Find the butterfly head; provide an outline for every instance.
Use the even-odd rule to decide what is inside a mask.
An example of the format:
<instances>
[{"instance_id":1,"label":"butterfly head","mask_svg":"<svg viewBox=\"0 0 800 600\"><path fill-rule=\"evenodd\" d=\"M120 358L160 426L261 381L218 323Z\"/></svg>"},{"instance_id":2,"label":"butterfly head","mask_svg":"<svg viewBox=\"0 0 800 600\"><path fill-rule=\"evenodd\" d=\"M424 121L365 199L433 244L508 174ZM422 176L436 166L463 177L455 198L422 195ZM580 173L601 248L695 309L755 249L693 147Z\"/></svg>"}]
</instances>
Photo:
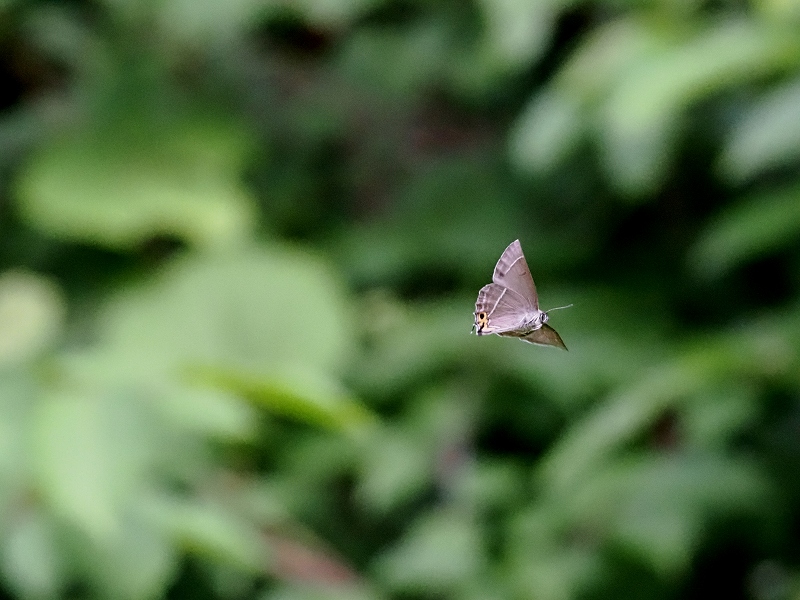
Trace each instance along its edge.
<instances>
[{"instance_id":1,"label":"butterfly head","mask_svg":"<svg viewBox=\"0 0 800 600\"><path fill-rule=\"evenodd\" d=\"M547 312L542 312L540 316L540 321L543 326L549 320L549 316Z\"/></svg>"}]
</instances>

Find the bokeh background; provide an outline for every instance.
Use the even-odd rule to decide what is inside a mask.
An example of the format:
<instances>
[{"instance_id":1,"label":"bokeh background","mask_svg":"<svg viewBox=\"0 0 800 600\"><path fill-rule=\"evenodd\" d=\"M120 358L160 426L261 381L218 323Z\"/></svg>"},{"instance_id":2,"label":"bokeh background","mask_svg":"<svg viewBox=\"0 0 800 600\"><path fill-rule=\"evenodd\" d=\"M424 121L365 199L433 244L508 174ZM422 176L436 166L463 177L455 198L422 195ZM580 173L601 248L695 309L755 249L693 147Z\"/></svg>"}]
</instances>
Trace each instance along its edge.
<instances>
[{"instance_id":1,"label":"bokeh background","mask_svg":"<svg viewBox=\"0 0 800 600\"><path fill-rule=\"evenodd\" d=\"M703 598L800 599L800 5L797 0L588 0L2 0L0 15L0 597L13 599L434 600ZM519 237L546 307L575 303L551 318L570 352L469 334L475 298L505 246Z\"/></svg>"}]
</instances>

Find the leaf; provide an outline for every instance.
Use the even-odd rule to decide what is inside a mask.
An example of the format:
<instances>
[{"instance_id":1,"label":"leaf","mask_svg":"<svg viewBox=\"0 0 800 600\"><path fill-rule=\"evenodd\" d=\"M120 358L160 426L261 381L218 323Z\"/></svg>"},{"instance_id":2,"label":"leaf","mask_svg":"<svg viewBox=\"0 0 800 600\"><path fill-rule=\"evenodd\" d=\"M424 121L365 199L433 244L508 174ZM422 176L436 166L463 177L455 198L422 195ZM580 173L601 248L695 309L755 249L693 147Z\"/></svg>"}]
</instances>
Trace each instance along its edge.
<instances>
[{"instance_id":1,"label":"leaf","mask_svg":"<svg viewBox=\"0 0 800 600\"><path fill-rule=\"evenodd\" d=\"M30 471L32 463L31 452L31 431L40 390L36 380L29 371L18 368L10 371L0 371L0 513L4 512L3 507L18 501L18 497L30 484Z\"/></svg>"},{"instance_id":2,"label":"leaf","mask_svg":"<svg viewBox=\"0 0 800 600\"><path fill-rule=\"evenodd\" d=\"M83 393L51 392L38 407L34 432L34 471L43 496L54 512L76 526L97 542L112 540L120 535L123 525L123 514L137 492L143 489L153 447L150 430L145 424L145 416L135 396L118 393L103 395L83 389Z\"/></svg>"},{"instance_id":3,"label":"leaf","mask_svg":"<svg viewBox=\"0 0 800 600\"><path fill-rule=\"evenodd\" d=\"M586 116L584 108L574 94L563 93L558 90L546 89L531 101L516 122L510 136L510 151L513 161L519 168L537 173L547 172L566 159L575 149L585 132L586 126Z\"/></svg>"},{"instance_id":4,"label":"leaf","mask_svg":"<svg viewBox=\"0 0 800 600\"><path fill-rule=\"evenodd\" d=\"M379 514L384 514L413 499L432 481L433 458L430 448L418 440L408 432L397 432L390 429L377 430L366 446L360 469L361 475L357 491L357 497L368 509Z\"/></svg>"},{"instance_id":5,"label":"leaf","mask_svg":"<svg viewBox=\"0 0 800 600\"><path fill-rule=\"evenodd\" d=\"M573 548L557 548L546 554L530 556L525 554L512 561L510 575L518 597L537 598L544 600L566 600L580 596L606 571L599 555L594 549L575 547Z\"/></svg>"},{"instance_id":6,"label":"leaf","mask_svg":"<svg viewBox=\"0 0 800 600\"><path fill-rule=\"evenodd\" d=\"M561 3L544 0L533 2L525 0L481 0L478 5L482 8L485 21L484 32L485 44L489 50L500 62L516 68L522 68L538 57L546 48L554 27L557 14L557 5Z\"/></svg>"},{"instance_id":7,"label":"leaf","mask_svg":"<svg viewBox=\"0 0 800 600\"><path fill-rule=\"evenodd\" d=\"M217 44L233 39L254 27L263 17L266 3L262 0L189 0L168 0L155 5L157 9L157 19L162 30L171 38L198 45Z\"/></svg>"},{"instance_id":8,"label":"leaf","mask_svg":"<svg viewBox=\"0 0 800 600\"><path fill-rule=\"evenodd\" d=\"M57 533L54 523L44 512L37 509L19 512L4 535L1 561L4 578L15 592L22 598L36 598L57 597L65 585L64 549L57 544Z\"/></svg>"},{"instance_id":9,"label":"leaf","mask_svg":"<svg viewBox=\"0 0 800 600\"><path fill-rule=\"evenodd\" d=\"M101 540L75 536L73 553L94 588L104 596L130 600L156 597L165 589L175 575L179 565L176 549L172 542L161 528L137 516L136 518L126 517L114 537Z\"/></svg>"},{"instance_id":10,"label":"leaf","mask_svg":"<svg viewBox=\"0 0 800 600\"><path fill-rule=\"evenodd\" d=\"M482 568L485 559L479 530L469 517L452 512L441 511L425 514L413 524L398 544L385 553L377 564L377 575L393 589L443 594L474 576Z\"/></svg>"},{"instance_id":11,"label":"leaf","mask_svg":"<svg viewBox=\"0 0 800 600\"><path fill-rule=\"evenodd\" d=\"M575 522L603 530L612 542L622 544L660 573L672 576L686 568L691 560L701 537L703 525L711 518L747 514L757 514L761 503L768 500L771 488L768 481L753 464L741 459L735 460L708 454L673 456L633 456L611 463L592 474L567 498L560 499L560 506L571 514Z\"/></svg>"},{"instance_id":12,"label":"leaf","mask_svg":"<svg viewBox=\"0 0 800 600\"><path fill-rule=\"evenodd\" d=\"M445 66L449 48L449 41L446 28L436 21L423 21L408 31L379 30L371 28L358 28L346 41L337 58L340 68L344 73L363 86L380 91L400 102L428 82L435 80Z\"/></svg>"},{"instance_id":13,"label":"leaf","mask_svg":"<svg viewBox=\"0 0 800 600\"><path fill-rule=\"evenodd\" d=\"M331 28L342 27L362 16L379 3L375 0L270 0L274 5L300 11L303 16L316 26Z\"/></svg>"},{"instance_id":14,"label":"leaf","mask_svg":"<svg viewBox=\"0 0 800 600\"><path fill-rule=\"evenodd\" d=\"M215 561L221 561L237 568L256 573L264 573L272 557L270 550L257 529L224 507L207 501L194 499L162 496L151 499L147 509L149 519L170 535L175 543L188 553Z\"/></svg>"},{"instance_id":15,"label":"leaf","mask_svg":"<svg viewBox=\"0 0 800 600\"><path fill-rule=\"evenodd\" d=\"M241 402L239 398L229 393L217 390L188 388L175 385L168 388L158 395L156 409L172 423L193 433L206 437L242 441L251 439L254 433L257 416L252 408Z\"/></svg>"},{"instance_id":16,"label":"leaf","mask_svg":"<svg viewBox=\"0 0 800 600\"><path fill-rule=\"evenodd\" d=\"M120 116L116 123L56 140L45 146L26 161L16 183L16 196L21 216L33 226L58 238L91 243L120 250L127 250L153 236L171 235L201 247L230 244L250 236L253 219L253 203L240 178L241 163L246 153L246 135L233 123L201 115L161 115L168 123L160 123L155 115L141 114L133 110Z\"/></svg>"},{"instance_id":17,"label":"leaf","mask_svg":"<svg viewBox=\"0 0 800 600\"><path fill-rule=\"evenodd\" d=\"M155 365L165 360L167 370L178 364L184 368L208 365L234 367L273 375L285 366L301 365L334 372L346 359L353 342L345 294L340 283L325 263L301 252L276 247L229 252L189 255L173 263L148 285L120 293L108 305L101 318L104 341L117 351L143 353Z\"/></svg>"},{"instance_id":18,"label":"leaf","mask_svg":"<svg viewBox=\"0 0 800 600\"><path fill-rule=\"evenodd\" d=\"M160 373L193 386L209 386L246 397L257 405L310 422L337 427L360 427L371 420L370 413L351 398L338 381L337 375L353 344L353 332L342 287L325 264L301 253L276 248L190 257L174 264L149 286L119 296L110 303L102 319L106 351L124 358L140 377Z\"/></svg>"},{"instance_id":19,"label":"leaf","mask_svg":"<svg viewBox=\"0 0 800 600\"><path fill-rule=\"evenodd\" d=\"M688 444L700 448L722 450L752 423L758 419L761 409L759 405L757 387L745 385L738 385L710 390L706 393L700 393L685 405L682 411L682 428Z\"/></svg>"},{"instance_id":20,"label":"leaf","mask_svg":"<svg viewBox=\"0 0 800 600\"><path fill-rule=\"evenodd\" d=\"M667 408L675 406L686 397L704 390L713 385L763 369L766 362L774 360L760 353L759 344L743 343L740 335L721 336L715 340L705 339L695 345L688 345L676 358L657 367L627 389L619 391L589 412L566 431L539 464L542 489L557 497L568 497L574 486L607 461L653 423Z\"/></svg>"},{"instance_id":21,"label":"leaf","mask_svg":"<svg viewBox=\"0 0 800 600\"><path fill-rule=\"evenodd\" d=\"M51 281L31 273L10 271L0 276L0 365L17 363L33 358L53 343L61 331L66 308L64 299L59 288Z\"/></svg>"},{"instance_id":22,"label":"leaf","mask_svg":"<svg viewBox=\"0 0 800 600\"><path fill-rule=\"evenodd\" d=\"M795 80L786 85L770 90L754 102L753 106L748 108L740 120L732 127L719 161L718 167L724 177L735 182L740 182L750 179L763 172L778 167L792 165L800 156L800 81Z\"/></svg>"},{"instance_id":23,"label":"leaf","mask_svg":"<svg viewBox=\"0 0 800 600\"><path fill-rule=\"evenodd\" d=\"M723 211L707 226L690 252L688 260L693 271L703 278L717 278L745 262L757 259L779 250L785 246L794 243L800 233L800 188L793 187L760 194L742 200Z\"/></svg>"},{"instance_id":24,"label":"leaf","mask_svg":"<svg viewBox=\"0 0 800 600\"><path fill-rule=\"evenodd\" d=\"M587 33L549 84L537 95L531 99L514 126L510 139L511 158L520 169L536 173L544 173L553 169L570 157L584 137L593 132L601 101L608 96L615 85L633 69L641 58L663 50L666 41L640 20L629 18L612 21Z\"/></svg>"},{"instance_id":25,"label":"leaf","mask_svg":"<svg viewBox=\"0 0 800 600\"><path fill-rule=\"evenodd\" d=\"M295 366L282 367L279 375L261 375L243 371L204 368L193 370L192 380L233 392L268 410L274 414L288 416L309 424L330 428L357 431L375 422L375 418L370 411L345 392L336 381L314 369Z\"/></svg>"},{"instance_id":26,"label":"leaf","mask_svg":"<svg viewBox=\"0 0 800 600\"><path fill-rule=\"evenodd\" d=\"M750 20L729 20L715 23L693 34L652 56L644 58L614 86L602 112L602 140L605 145L605 158L615 183L624 191L633 195L640 195L653 190L665 176L674 135L682 113L690 104L719 91L754 79L783 71L800 58L800 43L795 36Z\"/></svg>"}]
</instances>

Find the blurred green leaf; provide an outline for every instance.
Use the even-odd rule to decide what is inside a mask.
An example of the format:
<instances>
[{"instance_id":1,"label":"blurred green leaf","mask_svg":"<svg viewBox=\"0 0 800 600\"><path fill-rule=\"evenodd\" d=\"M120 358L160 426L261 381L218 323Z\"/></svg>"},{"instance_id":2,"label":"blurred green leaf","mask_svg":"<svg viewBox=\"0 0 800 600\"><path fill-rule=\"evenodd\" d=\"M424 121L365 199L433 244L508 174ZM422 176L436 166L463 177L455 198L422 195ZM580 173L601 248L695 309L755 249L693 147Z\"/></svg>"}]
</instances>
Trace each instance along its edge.
<instances>
[{"instance_id":1,"label":"blurred green leaf","mask_svg":"<svg viewBox=\"0 0 800 600\"><path fill-rule=\"evenodd\" d=\"M430 483L433 467L433 459L431 449L407 432L395 432L383 429L376 432L374 438L369 440L369 450L365 452L357 494L367 508L380 514L384 514L400 505L413 499Z\"/></svg>"},{"instance_id":2,"label":"blurred green leaf","mask_svg":"<svg viewBox=\"0 0 800 600\"><path fill-rule=\"evenodd\" d=\"M339 54L338 59L342 71L359 84L381 91L389 97L405 98L411 90L417 89L441 75L447 64L446 60L450 52L449 32L443 23L432 21L424 21L407 30L394 32L367 28L360 28L349 38Z\"/></svg>"},{"instance_id":3,"label":"blurred green leaf","mask_svg":"<svg viewBox=\"0 0 800 600\"><path fill-rule=\"evenodd\" d=\"M562 162L572 152L584 133L584 118L583 109L575 95L560 93L556 90L545 90L533 99L519 118L513 129L510 141L510 150L511 156L517 166L537 173L546 172Z\"/></svg>"},{"instance_id":4,"label":"blurred green leaf","mask_svg":"<svg viewBox=\"0 0 800 600\"><path fill-rule=\"evenodd\" d=\"M3 542L2 557L2 571L5 579L13 590L23 598L38 598L55 597L63 590L65 582L65 567L63 563L63 548L58 544L56 528L53 522L43 511L35 509L19 513L14 521Z\"/></svg>"},{"instance_id":5,"label":"blurred green leaf","mask_svg":"<svg viewBox=\"0 0 800 600\"><path fill-rule=\"evenodd\" d=\"M426 514L410 527L401 541L382 556L376 567L378 576L392 588L411 592L425 590L429 592L445 593L450 592L476 575L486 562L479 529L468 516L452 512L440 511Z\"/></svg>"},{"instance_id":6,"label":"blurred green leaf","mask_svg":"<svg viewBox=\"0 0 800 600\"><path fill-rule=\"evenodd\" d=\"M740 377L763 368L774 359L762 355L760 361L754 359L758 352L757 344L742 345L741 336L730 336L689 347L675 359L654 369L628 390L616 394L592 410L566 432L540 464L541 486L554 496L569 495L569 491L591 472L629 444L669 408L677 407L684 398L734 377Z\"/></svg>"},{"instance_id":7,"label":"blurred green leaf","mask_svg":"<svg viewBox=\"0 0 800 600\"><path fill-rule=\"evenodd\" d=\"M482 7L485 20L486 43L492 53L501 61L515 67L522 67L538 57L544 50L552 32L555 22L556 6L561 3L548 0L533 2L522 0L480 0L478 4Z\"/></svg>"},{"instance_id":8,"label":"blurred green leaf","mask_svg":"<svg viewBox=\"0 0 800 600\"><path fill-rule=\"evenodd\" d=\"M742 119L734 125L720 159L719 167L725 177L737 182L749 179L764 171L778 167L790 165L800 156L800 83L795 81L771 91L760 98L749 108Z\"/></svg>"},{"instance_id":9,"label":"blurred green leaf","mask_svg":"<svg viewBox=\"0 0 800 600\"><path fill-rule=\"evenodd\" d=\"M357 427L371 420L368 412L354 401L336 380L336 374L354 344L343 292L323 262L296 252L275 249L189 258L172 266L154 285L118 297L110 304L103 318L108 350L128 360L131 368L143 375L146 371L184 377L188 383L216 387L245 397L276 412L319 424Z\"/></svg>"},{"instance_id":10,"label":"blurred green leaf","mask_svg":"<svg viewBox=\"0 0 800 600\"><path fill-rule=\"evenodd\" d=\"M484 460L462 467L455 482L456 492L455 497L468 506L473 506L482 511L489 511L502 509L511 506L522 498L525 487L524 483L523 471L512 463L500 460Z\"/></svg>"},{"instance_id":11,"label":"blurred green leaf","mask_svg":"<svg viewBox=\"0 0 800 600\"><path fill-rule=\"evenodd\" d=\"M47 279L30 273L20 272L6 272L0 278L0 364L17 363L22 362L39 354L55 341L62 328L65 310L64 299L58 287Z\"/></svg>"},{"instance_id":12,"label":"blurred green leaf","mask_svg":"<svg viewBox=\"0 0 800 600\"><path fill-rule=\"evenodd\" d=\"M34 419L39 390L35 380L31 373L21 369L11 371L0 371L0 519L4 520L11 512L7 507L17 502L29 484L29 472L33 461L31 455L31 430Z\"/></svg>"},{"instance_id":13,"label":"blurred green leaf","mask_svg":"<svg viewBox=\"0 0 800 600\"><path fill-rule=\"evenodd\" d=\"M202 44L229 42L256 25L267 12L270 3L262 0L204 0L200 3L194 0L168 0L153 6L157 9L158 20L167 37L172 40L176 38L181 41ZM123 4L136 4L124 0ZM118 0L104 0L107 2L112 1L118 3Z\"/></svg>"},{"instance_id":14,"label":"blurred green leaf","mask_svg":"<svg viewBox=\"0 0 800 600\"><path fill-rule=\"evenodd\" d=\"M84 530L97 544L114 539L122 533L124 513L145 484L146 471L153 454L149 429L141 406L133 395L92 393L85 389L83 394L72 392L52 393L38 408L35 426L34 454L35 468L42 494L55 513Z\"/></svg>"},{"instance_id":15,"label":"blurred green leaf","mask_svg":"<svg viewBox=\"0 0 800 600\"><path fill-rule=\"evenodd\" d=\"M760 258L794 242L800 232L800 188L792 187L785 189L758 194L731 206L708 225L697 241L689 257L689 264L696 273L707 278L719 277L746 261Z\"/></svg>"},{"instance_id":16,"label":"blurred green leaf","mask_svg":"<svg viewBox=\"0 0 800 600\"><path fill-rule=\"evenodd\" d=\"M271 4L300 11L310 21L317 26L332 27L341 27L358 18L370 9L381 4L380 0L270 0Z\"/></svg>"},{"instance_id":17,"label":"blurred green leaf","mask_svg":"<svg viewBox=\"0 0 800 600\"><path fill-rule=\"evenodd\" d=\"M580 535L571 537L564 534L563 514L555 507L539 503L533 508L517 513L509 523L508 534L508 561L509 575L513 588L520 597L539 597L549 600L561 600L578 596L600 577L605 567L601 556L592 540L583 540Z\"/></svg>"},{"instance_id":18,"label":"blurred green leaf","mask_svg":"<svg viewBox=\"0 0 800 600\"><path fill-rule=\"evenodd\" d=\"M88 573L94 588L102 595L130 600L155 596L169 584L178 566L176 549L164 532L152 524L137 518L126 518L113 537L101 540L77 537L72 541L75 547L73 552L83 569Z\"/></svg>"},{"instance_id":19,"label":"blurred green leaf","mask_svg":"<svg viewBox=\"0 0 800 600\"><path fill-rule=\"evenodd\" d=\"M687 566L702 534L703 525L711 514L718 516L756 512L761 503L769 499L770 485L753 465L743 460L731 460L705 455L680 456L642 456L616 462L588 477L568 502L578 522L592 522L610 535L611 540L626 546L658 572L672 576Z\"/></svg>"},{"instance_id":20,"label":"blurred green leaf","mask_svg":"<svg viewBox=\"0 0 800 600\"><path fill-rule=\"evenodd\" d=\"M743 431L747 429L748 424L754 421L760 413L756 386L735 385L711 390L705 393L700 393L683 407L681 426L688 443L696 447L711 449L722 449Z\"/></svg>"},{"instance_id":21,"label":"blurred green leaf","mask_svg":"<svg viewBox=\"0 0 800 600\"><path fill-rule=\"evenodd\" d=\"M111 301L102 316L103 338L115 351L140 353L161 370L206 366L235 367L259 373L280 373L283 367L302 365L332 373L344 363L353 344L352 331L344 291L330 268L322 261L303 252L277 247L239 251L190 255L173 263L148 285L126 290Z\"/></svg>"},{"instance_id":22,"label":"blurred green leaf","mask_svg":"<svg viewBox=\"0 0 800 600\"><path fill-rule=\"evenodd\" d=\"M692 103L728 87L781 72L800 62L800 44L794 34L780 28L772 28L747 19L730 19L713 23L687 36L662 52L646 57L633 68L629 69L613 89L602 112L602 140L605 144L605 157L614 182L629 193L640 194L652 191L665 175L680 114Z\"/></svg>"},{"instance_id":23,"label":"blurred green leaf","mask_svg":"<svg viewBox=\"0 0 800 600\"><path fill-rule=\"evenodd\" d=\"M224 507L208 501L200 500L183 499L176 497L161 497L152 499L147 506L149 518L162 527L180 547L190 554L211 560L226 563L243 570L258 573L264 573L272 559L268 545L259 532L252 525Z\"/></svg>"},{"instance_id":24,"label":"blurred green leaf","mask_svg":"<svg viewBox=\"0 0 800 600\"><path fill-rule=\"evenodd\" d=\"M250 407L241 402L239 398L227 393L208 389L189 389L178 386L173 386L159 395L157 408L177 426L205 436L243 440L251 438L254 432L257 415Z\"/></svg>"},{"instance_id":25,"label":"blurred green leaf","mask_svg":"<svg viewBox=\"0 0 800 600\"><path fill-rule=\"evenodd\" d=\"M198 369L191 375L200 383L204 383L233 392L268 410L272 413L292 417L302 422L321 426L355 431L374 423L374 417L367 409L346 393L340 385L329 376L314 369L300 368L288 366L282 368L278 376L256 375L242 371L218 370L211 368Z\"/></svg>"},{"instance_id":26,"label":"blurred green leaf","mask_svg":"<svg viewBox=\"0 0 800 600\"><path fill-rule=\"evenodd\" d=\"M127 250L157 235L171 235L197 246L229 245L252 234L253 200L239 181L242 162L247 152L247 137L234 123L199 114L166 117L169 122L159 123L157 115L150 115L150 122L142 122L143 114L122 114L113 125L55 140L42 148L28 161L17 179L16 194L21 214L32 225L53 236Z\"/></svg>"}]
</instances>

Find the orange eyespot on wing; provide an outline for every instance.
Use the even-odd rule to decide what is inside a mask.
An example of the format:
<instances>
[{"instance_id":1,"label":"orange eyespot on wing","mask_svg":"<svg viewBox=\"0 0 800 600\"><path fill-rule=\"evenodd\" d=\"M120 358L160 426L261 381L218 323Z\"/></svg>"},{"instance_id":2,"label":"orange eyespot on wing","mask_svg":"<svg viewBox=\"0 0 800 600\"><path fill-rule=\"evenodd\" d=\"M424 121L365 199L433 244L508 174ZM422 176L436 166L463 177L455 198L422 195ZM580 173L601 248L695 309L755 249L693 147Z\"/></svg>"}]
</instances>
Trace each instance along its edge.
<instances>
[{"instance_id":1,"label":"orange eyespot on wing","mask_svg":"<svg viewBox=\"0 0 800 600\"><path fill-rule=\"evenodd\" d=\"M476 314L476 327L478 332L481 332L484 328L488 326L488 316L485 311L481 311Z\"/></svg>"}]
</instances>

